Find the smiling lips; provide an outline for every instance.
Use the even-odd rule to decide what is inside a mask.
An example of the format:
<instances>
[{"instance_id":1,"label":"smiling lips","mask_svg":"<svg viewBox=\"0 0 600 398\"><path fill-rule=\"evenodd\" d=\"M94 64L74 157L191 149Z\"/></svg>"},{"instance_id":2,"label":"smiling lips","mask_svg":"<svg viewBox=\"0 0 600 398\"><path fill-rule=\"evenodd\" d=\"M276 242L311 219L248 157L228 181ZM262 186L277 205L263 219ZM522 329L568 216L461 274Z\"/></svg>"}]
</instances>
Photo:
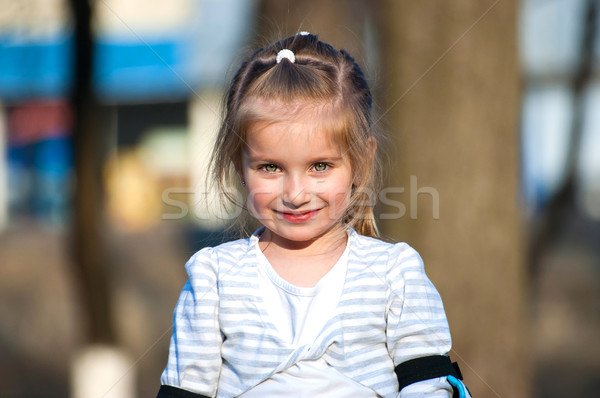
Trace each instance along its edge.
<instances>
[{"instance_id":1,"label":"smiling lips","mask_svg":"<svg viewBox=\"0 0 600 398\"><path fill-rule=\"evenodd\" d=\"M321 209L312 210L301 212L277 212L282 215L284 219L292 223L301 223L305 222L309 220L317 214Z\"/></svg>"}]
</instances>

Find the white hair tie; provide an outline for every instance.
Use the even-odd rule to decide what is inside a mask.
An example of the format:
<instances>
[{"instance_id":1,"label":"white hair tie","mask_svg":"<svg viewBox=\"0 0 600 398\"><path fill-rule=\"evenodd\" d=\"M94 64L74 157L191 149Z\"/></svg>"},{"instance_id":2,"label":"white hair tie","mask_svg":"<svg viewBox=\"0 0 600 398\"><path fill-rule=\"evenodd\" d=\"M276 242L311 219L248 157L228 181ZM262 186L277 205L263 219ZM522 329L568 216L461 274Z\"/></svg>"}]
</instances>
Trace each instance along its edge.
<instances>
[{"instance_id":1,"label":"white hair tie","mask_svg":"<svg viewBox=\"0 0 600 398\"><path fill-rule=\"evenodd\" d=\"M298 34L298 35L305 36L309 35L310 33L306 31L300 31Z\"/></svg>"},{"instance_id":2,"label":"white hair tie","mask_svg":"<svg viewBox=\"0 0 600 398\"><path fill-rule=\"evenodd\" d=\"M292 63L296 62L295 61L295 56L293 52L291 50L287 49L283 49L278 52L278 53L276 57L276 61L278 65L280 63L282 59L286 58L287 59Z\"/></svg>"}]
</instances>

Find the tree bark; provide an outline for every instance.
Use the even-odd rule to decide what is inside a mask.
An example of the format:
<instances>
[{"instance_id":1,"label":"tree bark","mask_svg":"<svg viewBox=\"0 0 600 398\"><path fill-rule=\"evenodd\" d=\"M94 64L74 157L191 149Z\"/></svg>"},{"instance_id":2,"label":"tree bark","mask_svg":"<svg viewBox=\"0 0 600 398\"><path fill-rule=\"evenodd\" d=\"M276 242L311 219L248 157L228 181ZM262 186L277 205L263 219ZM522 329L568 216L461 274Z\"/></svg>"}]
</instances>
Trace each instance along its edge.
<instances>
[{"instance_id":1,"label":"tree bark","mask_svg":"<svg viewBox=\"0 0 600 398\"><path fill-rule=\"evenodd\" d=\"M470 2L466 0L442 1L428 0L419 1L381 0L374 2L352 1L289 1L263 0L258 18L258 36L262 45L302 30L318 34L324 40L348 50L375 80L371 85L378 97L384 97L380 122L392 135L393 147L387 184L389 199L400 201L405 208L380 206L380 212L392 217L380 223L384 234L392 239L407 241L422 254L428 273L444 299L454 341L453 358L459 362L473 395L480 397L528 397L530 390L529 354L527 350L525 240L519 205L519 146L518 123L520 89L516 45L516 1ZM370 27L375 38L379 37L379 49L368 40ZM377 73L379 54L382 62L382 74Z\"/></svg>"},{"instance_id":2,"label":"tree bark","mask_svg":"<svg viewBox=\"0 0 600 398\"><path fill-rule=\"evenodd\" d=\"M442 295L453 336L452 358L459 361L469 387L475 397L529 397L529 354L527 349L525 241L519 203L519 147L518 120L520 91L516 44L516 23L517 9L515 1L409 1L383 0L378 2L384 81L386 85L384 114L395 145L393 164L387 186L404 188L405 192L394 199L402 202L406 208L405 215L383 222L382 231L394 239L407 241L422 254L428 274ZM390 208L382 207L382 213L390 212Z\"/></svg>"},{"instance_id":3,"label":"tree bark","mask_svg":"<svg viewBox=\"0 0 600 398\"><path fill-rule=\"evenodd\" d=\"M258 39L258 45L263 46L301 31L307 31L313 34L317 34L321 40L348 51L359 63L363 67L370 62L364 58L368 51L365 35L365 29L371 9L370 1L362 0L331 0L325 1L313 0L297 1L261 0L259 8L256 35Z\"/></svg>"},{"instance_id":4,"label":"tree bark","mask_svg":"<svg viewBox=\"0 0 600 398\"><path fill-rule=\"evenodd\" d=\"M74 112L74 126L73 130L75 162L75 187L72 232L72 250L76 274L75 276L82 299L82 310L87 330L87 343L115 343L115 338L112 322L108 276L108 260L104 229L104 194L102 178L102 170L107 146L101 128L100 108L92 92L92 55L93 43L91 29L91 8L88 0L70 0L75 25L74 84L71 101Z\"/></svg>"}]
</instances>

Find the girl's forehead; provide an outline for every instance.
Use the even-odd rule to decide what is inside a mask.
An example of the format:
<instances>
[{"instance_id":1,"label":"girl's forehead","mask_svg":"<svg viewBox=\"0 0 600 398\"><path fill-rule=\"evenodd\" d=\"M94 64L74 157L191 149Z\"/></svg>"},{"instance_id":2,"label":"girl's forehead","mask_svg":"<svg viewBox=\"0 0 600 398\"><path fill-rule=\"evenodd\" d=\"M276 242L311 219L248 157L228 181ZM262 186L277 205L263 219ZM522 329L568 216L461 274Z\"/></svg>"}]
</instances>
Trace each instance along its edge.
<instances>
[{"instance_id":1,"label":"girl's forehead","mask_svg":"<svg viewBox=\"0 0 600 398\"><path fill-rule=\"evenodd\" d=\"M337 134L328 128L330 127L307 115L300 115L296 118L274 121L257 121L250 124L246 132L246 143L253 146L259 144L264 148L271 146L275 147L288 146L292 149L299 146L306 147L307 145L315 149L324 150L326 149L331 152L340 152L344 149L342 143Z\"/></svg>"},{"instance_id":2,"label":"girl's forehead","mask_svg":"<svg viewBox=\"0 0 600 398\"><path fill-rule=\"evenodd\" d=\"M269 159L275 162L291 163L298 162L312 162L316 158L343 158L346 152L340 144L332 139L331 135L326 131L321 131L310 124L299 122L281 122L273 123L257 122L249 130L245 142L243 153L253 159Z\"/></svg>"},{"instance_id":3,"label":"girl's forehead","mask_svg":"<svg viewBox=\"0 0 600 398\"><path fill-rule=\"evenodd\" d=\"M336 105L336 101L320 101L308 99L298 99L291 101L286 101L275 99L253 97L246 100L244 106L245 112L251 119L272 122L277 122L311 120L316 123L323 119L330 118L340 111Z\"/></svg>"},{"instance_id":4,"label":"girl's forehead","mask_svg":"<svg viewBox=\"0 0 600 398\"><path fill-rule=\"evenodd\" d=\"M269 128L292 134L301 134L307 137L317 137L321 139L326 138L339 145L343 139L344 132L348 127L348 115L336 105L334 101L330 102L307 100L285 101L257 98L249 102L246 107L246 134Z\"/></svg>"},{"instance_id":5,"label":"girl's forehead","mask_svg":"<svg viewBox=\"0 0 600 398\"><path fill-rule=\"evenodd\" d=\"M292 145L295 143L308 142L317 143L331 147L338 146L334 139L332 139L333 135L331 132L323 128L320 123L315 123L309 118L301 117L293 120L277 121L257 121L250 124L246 134L246 138L248 142L253 142L286 143Z\"/></svg>"}]
</instances>

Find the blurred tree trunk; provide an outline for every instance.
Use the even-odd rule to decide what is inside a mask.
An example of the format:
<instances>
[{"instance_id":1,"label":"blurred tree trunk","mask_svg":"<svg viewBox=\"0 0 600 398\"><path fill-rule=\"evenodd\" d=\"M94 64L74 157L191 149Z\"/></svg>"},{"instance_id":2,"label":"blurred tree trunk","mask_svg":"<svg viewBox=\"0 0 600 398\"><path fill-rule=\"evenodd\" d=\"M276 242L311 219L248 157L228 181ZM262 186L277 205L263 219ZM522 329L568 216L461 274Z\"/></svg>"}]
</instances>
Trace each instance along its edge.
<instances>
[{"instance_id":1,"label":"blurred tree trunk","mask_svg":"<svg viewBox=\"0 0 600 398\"><path fill-rule=\"evenodd\" d=\"M326 1L312 0L301 1L297 0L282 1L278 0L261 0L259 8L259 14L257 18L257 35L259 39L258 46L263 46L301 31L306 31L319 35L321 39L339 48L344 48L355 57L361 66L368 64L366 57L369 50L366 35L366 27L369 20L371 6L368 0L354 0L350 2L346 0L330 0Z\"/></svg>"},{"instance_id":2,"label":"blurred tree trunk","mask_svg":"<svg viewBox=\"0 0 600 398\"><path fill-rule=\"evenodd\" d=\"M428 273L443 297L454 340L453 358L459 362L468 385L475 397L529 397L529 354L527 349L525 244L519 205L519 149L518 120L520 92L516 44L516 1L412 1L378 0L386 104L384 108L396 149L388 187L404 187L404 193L394 198L407 206L403 217L386 221L382 229L385 234L395 239L407 241L421 253Z\"/></svg>"},{"instance_id":3,"label":"blurred tree trunk","mask_svg":"<svg viewBox=\"0 0 600 398\"><path fill-rule=\"evenodd\" d=\"M91 29L91 8L88 0L70 0L75 28L74 85L72 95L72 104L75 116L73 133L74 141L76 187L74 201L72 237L72 249L76 272L76 279L81 296L83 317L87 331L87 343L114 343L115 339L112 322L109 297L107 251L104 235L104 211L102 181L102 168L107 146L102 132L99 106L93 95L91 86L92 70L92 53L93 45Z\"/></svg>"},{"instance_id":4,"label":"blurred tree trunk","mask_svg":"<svg viewBox=\"0 0 600 398\"><path fill-rule=\"evenodd\" d=\"M350 51L370 76L378 76L373 69L381 52L383 76L372 85L385 99L383 110L385 127L392 134L396 150L392 154L392 166L387 187L403 187L405 192L388 198L403 202L407 214L383 222L382 232L393 239L409 241L423 255L428 273L443 296L454 339L453 358L459 361L470 389L476 397L529 397L529 357L527 347L525 245L519 209L519 148L518 144L519 80L516 47L516 2L422 1L380 0L375 2L357 1L292 1L262 0L258 20L259 46L302 30L318 34L322 39ZM381 40L379 52L368 39L370 25ZM398 210L382 207L382 214ZM373 13L376 23L370 24Z\"/></svg>"},{"instance_id":5,"label":"blurred tree trunk","mask_svg":"<svg viewBox=\"0 0 600 398\"><path fill-rule=\"evenodd\" d=\"M529 264L531 272L531 277L534 281L540 274L544 255L556 244L557 240L567 224L573 209L576 205L578 169L584 127L586 91L593 77L592 73L594 64L594 50L597 45L596 33L598 24L599 2L595 0L588 0L586 6L582 38L578 63L571 81L571 90L574 99L568 146L566 150L567 156L565 168L565 178L557 192L551 197L549 203L541 209L541 213L533 223L531 243L529 249Z\"/></svg>"}]
</instances>

